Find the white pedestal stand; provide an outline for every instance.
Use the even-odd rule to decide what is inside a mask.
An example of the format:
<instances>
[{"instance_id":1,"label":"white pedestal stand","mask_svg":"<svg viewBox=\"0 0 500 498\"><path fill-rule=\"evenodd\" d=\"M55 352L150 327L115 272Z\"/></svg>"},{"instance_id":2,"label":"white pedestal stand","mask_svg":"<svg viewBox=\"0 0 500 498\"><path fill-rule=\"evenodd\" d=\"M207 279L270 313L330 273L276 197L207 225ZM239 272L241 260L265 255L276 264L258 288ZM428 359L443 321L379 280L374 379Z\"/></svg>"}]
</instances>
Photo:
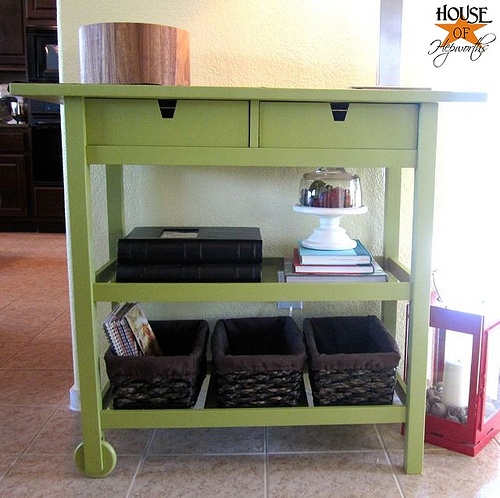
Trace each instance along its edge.
<instances>
[{"instance_id":1,"label":"white pedestal stand","mask_svg":"<svg viewBox=\"0 0 500 498\"><path fill-rule=\"evenodd\" d=\"M319 216L319 227L315 229L311 235L301 243L304 247L321 250L342 250L351 249L356 246L356 242L349 237L345 229L340 226L340 219L346 215L353 215L364 214L368 211L366 206L362 206L358 208L323 208L293 205L293 210L300 213Z\"/></svg>"}]
</instances>

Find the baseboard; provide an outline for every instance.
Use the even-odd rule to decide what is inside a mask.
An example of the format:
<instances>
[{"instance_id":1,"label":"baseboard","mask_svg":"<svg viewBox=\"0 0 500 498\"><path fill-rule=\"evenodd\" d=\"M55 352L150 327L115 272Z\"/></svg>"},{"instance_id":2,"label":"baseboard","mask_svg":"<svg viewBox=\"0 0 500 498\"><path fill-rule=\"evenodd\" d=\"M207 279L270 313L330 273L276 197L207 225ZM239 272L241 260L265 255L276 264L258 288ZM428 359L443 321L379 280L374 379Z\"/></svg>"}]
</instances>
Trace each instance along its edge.
<instances>
[{"instance_id":1,"label":"baseboard","mask_svg":"<svg viewBox=\"0 0 500 498\"><path fill-rule=\"evenodd\" d=\"M80 393L78 387L79 386L73 385L70 390L69 395L70 400L69 407L71 410L76 411L81 411L80 397Z\"/></svg>"}]
</instances>

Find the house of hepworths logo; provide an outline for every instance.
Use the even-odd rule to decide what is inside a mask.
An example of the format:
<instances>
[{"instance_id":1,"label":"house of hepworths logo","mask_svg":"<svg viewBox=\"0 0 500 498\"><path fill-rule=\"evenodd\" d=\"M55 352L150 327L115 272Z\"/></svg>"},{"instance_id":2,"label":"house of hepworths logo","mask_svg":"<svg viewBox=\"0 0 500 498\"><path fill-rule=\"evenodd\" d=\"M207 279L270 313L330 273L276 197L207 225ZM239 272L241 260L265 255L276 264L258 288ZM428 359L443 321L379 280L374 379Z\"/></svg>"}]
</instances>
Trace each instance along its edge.
<instances>
[{"instance_id":1,"label":"house of hepworths logo","mask_svg":"<svg viewBox=\"0 0 500 498\"><path fill-rule=\"evenodd\" d=\"M437 7L435 25L440 28L441 37L431 42L428 53L432 58L433 65L438 68L443 66L449 57L465 57L472 61L476 61L485 55L497 37L491 30L492 19L488 16L488 7L464 6L451 6L447 4Z\"/></svg>"}]
</instances>

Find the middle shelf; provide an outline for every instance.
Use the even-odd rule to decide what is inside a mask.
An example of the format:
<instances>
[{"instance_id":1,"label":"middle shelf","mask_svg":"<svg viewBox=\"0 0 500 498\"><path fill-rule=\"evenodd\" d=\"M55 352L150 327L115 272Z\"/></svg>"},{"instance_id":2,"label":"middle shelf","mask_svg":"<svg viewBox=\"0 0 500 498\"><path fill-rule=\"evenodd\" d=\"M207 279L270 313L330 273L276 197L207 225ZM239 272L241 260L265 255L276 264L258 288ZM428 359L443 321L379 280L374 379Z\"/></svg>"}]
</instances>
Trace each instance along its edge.
<instances>
[{"instance_id":1,"label":"middle shelf","mask_svg":"<svg viewBox=\"0 0 500 498\"><path fill-rule=\"evenodd\" d=\"M382 266L388 275L388 282L360 283L288 283L278 282L277 275L279 270L283 268L283 258L263 258L263 281L258 283L119 283L114 280L116 261L111 261L98 271L93 286L95 302L129 301L150 302L168 301L173 302L213 302L217 301L234 302L311 301L396 301L409 300L411 296L411 285L409 273L398 263L388 259Z\"/></svg>"}]
</instances>

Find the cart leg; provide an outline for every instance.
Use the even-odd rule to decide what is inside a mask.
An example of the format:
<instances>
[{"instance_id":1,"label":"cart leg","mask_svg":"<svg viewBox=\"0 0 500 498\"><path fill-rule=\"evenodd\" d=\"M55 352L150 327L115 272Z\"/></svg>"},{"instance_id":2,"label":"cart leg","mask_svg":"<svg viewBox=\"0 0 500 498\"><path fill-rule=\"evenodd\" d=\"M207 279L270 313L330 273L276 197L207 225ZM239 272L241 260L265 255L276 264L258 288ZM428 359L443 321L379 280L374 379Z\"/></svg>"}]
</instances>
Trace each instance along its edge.
<instances>
[{"instance_id":1,"label":"cart leg","mask_svg":"<svg viewBox=\"0 0 500 498\"><path fill-rule=\"evenodd\" d=\"M111 444L104 440L101 441L102 461L100 469L87 470L85 465L84 444L82 443L77 447L74 453L75 462L78 469L83 473L91 477L104 477L110 474L115 468L117 460L116 453Z\"/></svg>"}]
</instances>

